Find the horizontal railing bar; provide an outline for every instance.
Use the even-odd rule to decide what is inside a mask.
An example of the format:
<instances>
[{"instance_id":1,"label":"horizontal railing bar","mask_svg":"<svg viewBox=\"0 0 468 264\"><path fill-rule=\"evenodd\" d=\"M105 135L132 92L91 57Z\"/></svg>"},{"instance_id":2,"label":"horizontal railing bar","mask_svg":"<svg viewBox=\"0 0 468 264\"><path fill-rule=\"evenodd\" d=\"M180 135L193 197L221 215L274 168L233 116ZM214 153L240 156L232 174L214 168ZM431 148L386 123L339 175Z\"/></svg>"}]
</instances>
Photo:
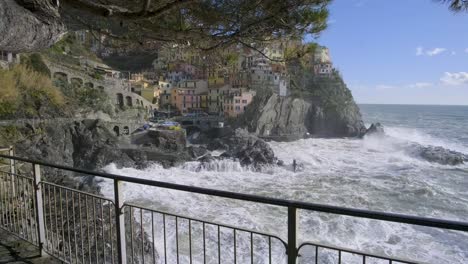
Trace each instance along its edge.
<instances>
[{"instance_id":1,"label":"horizontal railing bar","mask_svg":"<svg viewBox=\"0 0 468 264\"><path fill-rule=\"evenodd\" d=\"M33 181L34 179L31 177L30 177L16 173L12 173L8 171L4 171L0 170L0 173L3 173L11 176L15 176L16 177L25 179Z\"/></svg>"},{"instance_id":2,"label":"horizontal railing bar","mask_svg":"<svg viewBox=\"0 0 468 264\"><path fill-rule=\"evenodd\" d=\"M286 207L293 207L301 209L334 214L393 222L454 230L468 232L468 223L464 222L406 215L400 214L366 210L319 204L273 198L248 194L244 194L227 191L218 190L199 187L183 185L165 182L130 177L100 172L97 172L44 162L40 161L36 161L24 158L0 154L0 158L6 158L40 165L90 175L126 182L146 185L150 186L170 189L195 193L233 199L272 205Z\"/></svg>"},{"instance_id":3,"label":"horizontal railing bar","mask_svg":"<svg viewBox=\"0 0 468 264\"><path fill-rule=\"evenodd\" d=\"M407 264L418 264L417 262L406 260L382 256L371 254L366 253L349 249L339 248L337 247L324 245L311 242L304 242L298 247L297 251L300 252L301 249L305 246L310 246L338 251L339 251L352 254L356 254L372 258L376 258L389 261L406 263Z\"/></svg>"},{"instance_id":4,"label":"horizontal railing bar","mask_svg":"<svg viewBox=\"0 0 468 264\"><path fill-rule=\"evenodd\" d=\"M111 203L114 204L114 201L111 200L107 198L93 194L81 191L67 187L61 185L53 184L55 183L46 182L42 181L41 183L47 185L54 186L58 188L64 189L73 192L78 193L89 196L106 201Z\"/></svg>"},{"instance_id":5,"label":"horizontal railing bar","mask_svg":"<svg viewBox=\"0 0 468 264\"><path fill-rule=\"evenodd\" d=\"M194 218L189 217L172 213L156 210L146 207L136 205L128 203L125 203L124 206L129 206L134 208L141 209L153 212L183 219L190 220L190 221L204 223L210 225L214 225L243 232L253 233L254 234L267 237L275 238L282 242L285 246L287 244L284 240L279 237L275 235L268 234L242 228L231 226L229 225L216 223Z\"/></svg>"},{"instance_id":6,"label":"horizontal railing bar","mask_svg":"<svg viewBox=\"0 0 468 264\"><path fill-rule=\"evenodd\" d=\"M28 240L20 235L11 230L6 229L0 225L0 229L7 232L15 237L16 237L34 246L38 246L37 244L29 240ZM0 262L0 263L4 263L2 262Z\"/></svg>"}]
</instances>

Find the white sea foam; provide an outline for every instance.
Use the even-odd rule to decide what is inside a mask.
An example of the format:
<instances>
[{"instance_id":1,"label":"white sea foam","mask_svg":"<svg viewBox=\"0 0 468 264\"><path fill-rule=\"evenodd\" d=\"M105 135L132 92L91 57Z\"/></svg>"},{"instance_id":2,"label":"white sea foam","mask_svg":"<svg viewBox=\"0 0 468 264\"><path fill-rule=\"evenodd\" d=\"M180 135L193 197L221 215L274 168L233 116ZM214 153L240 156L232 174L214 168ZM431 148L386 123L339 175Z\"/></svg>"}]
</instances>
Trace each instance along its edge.
<instances>
[{"instance_id":1,"label":"white sea foam","mask_svg":"<svg viewBox=\"0 0 468 264\"><path fill-rule=\"evenodd\" d=\"M468 213L468 195L465 190L468 185L468 174L465 167L454 168L433 164L408 154L401 146L401 142L409 141L427 145L439 145L455 150L467 152L450 142L436 139L416 130L412 132L401 128L385 127L389 137L382 139L370 137L363 139L308 139L285 143L272 142L271 146L278 157L290 165L294 158L305 167L303 171L295 173L288 168L272 167L259 172L241 167L238 162L226 160L205 164L191 162L175 168L165 169L157 164L143 170L128 168L120 169L113 165L106 166L106 171L130 176L202 187L319 203L417 215L462 220ZM468 259L468 236L458 233L397 224L301 211L300 234L301 241L310 241L383 255L399 257L433 263L466 263ZM286 209L144 186L125 184L125 200L156 209L277 235L286 240ZM247 239L240 239L239 257L246 261L251 257ZM104 181L101 189L105 195L112 196L112 183ZM284 258L284 251L279 244L274 247L275 259ZM267 258L258 254L254 263L267 263ZM213 243L217 239L215 233L210 233L208 239ZM157 246L158 252L163 252L163 245L159 242ZM222 256L228 260L232 258L232 252ZM171 241L175 239L173 229L169 234ZM310 253L304 253L304 262Z\"/></svg>"}]
</instances>

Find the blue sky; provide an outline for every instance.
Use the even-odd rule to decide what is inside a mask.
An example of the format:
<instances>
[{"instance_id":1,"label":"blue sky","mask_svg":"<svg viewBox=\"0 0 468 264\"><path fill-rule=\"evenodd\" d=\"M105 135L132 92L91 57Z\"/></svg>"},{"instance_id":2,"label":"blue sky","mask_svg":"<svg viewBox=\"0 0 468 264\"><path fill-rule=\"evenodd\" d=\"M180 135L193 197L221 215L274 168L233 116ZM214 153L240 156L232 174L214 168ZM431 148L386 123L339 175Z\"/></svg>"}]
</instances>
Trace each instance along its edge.
<instances>
[{"instance_id":1,"label":"blue sky","mask_svg":"<svg viewBox=\"0 0 468 264\"><path fill-rule=\"evenodd\" d=\"M445 6L430 0L335 0L330 7L329 28L316 40L321 44L329 47L335 67L339 69L358 103L429 104L449 104L468 105L468 13L454 14Z\"/></svg>"}]
</instances>

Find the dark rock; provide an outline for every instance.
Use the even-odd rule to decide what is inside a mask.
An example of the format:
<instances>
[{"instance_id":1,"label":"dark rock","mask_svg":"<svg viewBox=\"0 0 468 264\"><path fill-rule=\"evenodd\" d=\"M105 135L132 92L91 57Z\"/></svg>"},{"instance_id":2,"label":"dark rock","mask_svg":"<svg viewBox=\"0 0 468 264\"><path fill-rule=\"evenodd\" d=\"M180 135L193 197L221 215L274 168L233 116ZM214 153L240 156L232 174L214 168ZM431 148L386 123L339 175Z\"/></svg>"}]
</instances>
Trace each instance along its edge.
<instances>
[{"instance_id":1,"label":"dark rock","mask_svg":"<svg viewBox=\"0 0 468 264\"><path fill-rule=\"evenodd\" d=\"M259 166L269 164L276 164L276 158L273 151L269 145L263 140L252 134L249 134L246 130L240 129L236 129L233 134L214 141L217 142L212 145L221 146L227 150L220 156L223 158L229 158L238 159L243 166L251 165L255 166Z\"/></svg>"},{"instance_id":2,"label":"dark rock","mask_svg":"<svg viewBox=\"0 0 468 264\"><path fill-rule=\"evenodd\" d=\"M385 134L384 127L379 123L373 123L366 131L365 135L383 135Z\"/></svg>"},{"instance_id":3,"label":"dark rock","mask_svg":"<svg viewBox=\"0 0 468 264\"><path fill-rule=\"evenodd\" d=\"M155 146L161 149L173 151L180 151L184 149L186 145L186 141L185 132L181 130L160 130L152 131L150 130L148 134L154 139Z\"/></svg>"},{"instance_id":4,"label":"dark rock","mask_svg":"<svg viewBox=\"0 0 468 264\"><path fill-rule=\"evenodd\" d=\"M207 154L203 156L198 159L199 162L205 163L209 163L215 160L215 159L211 154Z\"/></svg>"},{"instance_id":5,"label":"dark rock","mask_svg":"<svg viewBox=\"0 0 468 264\"><path fill-rule=\"evenodd\" d=\"M218 150L225 150L229 149L229 146L221 139L217 138L212 140L207 144L207 149L211 151Z\"/></svg>"},{"instance_id":6,"label":"dark rock","mask_svg":"<svg viewBox=\"0 0 468 264\"><path fill-rule=\"evenodd\" d=\"M132 143L137 145L152 146L156 148L168 151L174 152L183 151L186 146L186 140L185 131L181 130L171 130L161 129L159 130L150 130L146 131L136 134L132 135Z\"/></svg>"},{"instance_id":7,"label":"dark rock","mask_svg":"<svg viewBox=\"0 0 468 264\"><path fill-rule=\"evenodd\" d=\"M57 5L52 5L52 1L32 0L2 0L0 7L0 31L2 36L0 39L0 50L19 52L28 52L41 50L47 48L59 40L66 32L66 27L61 21L58 11L59 9Z\"/></svg>"},{"instance_id":8,"label":"dark rock","mask_svg":"<svg viewBox=\"0 0 468 264\"><path fill-rule=\"evenodd\" d=\"M206 147L202 146L191 146L187 148L187 150L189 154L192 158L196 159L205 155L208 151Z\"/></svg>"},{"instance_id":9,"label":"dark rock","mask_svg":"<svg viewBox=\"0 0 468 264\"><path fill-rule=\"evenodd\" d=\"M462 153L443 148L444 147L426 146L418 146L416 149L417 154L424 159L430 162L438 163L444 165L458 165L462 164L468 160L468 156Z\"/></svg>"},{"instance_id":10,"label":"dark rock","mask_svg":"<svg viewBox=\"0 0 468 264\"><path fill-rule=\"evenodd\" d=\"M277 165L280 166L284 166L285 164L283 160L278 160Z\"/></svg>"}]
</instances>

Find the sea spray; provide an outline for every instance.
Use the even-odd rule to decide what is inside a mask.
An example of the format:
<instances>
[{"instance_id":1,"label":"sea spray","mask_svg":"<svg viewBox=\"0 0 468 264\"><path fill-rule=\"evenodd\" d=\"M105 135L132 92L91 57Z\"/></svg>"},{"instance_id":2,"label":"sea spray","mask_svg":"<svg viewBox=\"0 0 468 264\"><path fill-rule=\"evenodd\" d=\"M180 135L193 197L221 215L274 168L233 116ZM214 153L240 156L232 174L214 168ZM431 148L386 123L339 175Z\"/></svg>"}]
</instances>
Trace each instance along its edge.
<instances>
[{"instance_id":1,"label":"sea spray","mask_svg":"<svg viewBox=\"0 0 468 264\"><path fill-rule=\"evenodd\" d=\"M383 138L345 139L305 139L293 142L271 142L270 144L278 158L290 165L295 158L305 170L295 173L288 167L270 167L260 171L242 166L235 160L216 160L210 163L190 162L177 167L166 169L156 164L143 170L131 168L118 168L112 164L105 168L108 172L187 185L317 203L456 220L467 220L462 217L468 214L468 195L465 190L468 185L467 165L447 166L429 162L408 152L406 147L412 144L439 145L466 153L464 146L446 138L440 139L417 129L410 128L410 134L406 128L385 126L387 136ZM468 236L463 233L320 213L299 210L300 220L300 242L308 241L381 255L434 263L465 263L468 258ZM275 235L286 241L286 209L145 186L124 184L125 200L159 210ZM223 261L232 262L232 234L227 230L221 230ZM175 221L168 218L167 233L170 245L169 259L174 260ZM181 222L179 228L183 261L188 260L187 239L182 238L187 234L187 223ZM239 259L250 260L249 239L239 237L240 243L237 252ZM254 263L267 263L265 246L258 246ZM207 243L216 248L217 240L216 228L206 232ZM308 258L313 258L313 248L304 246L300 263L307 263ZM102 182L101 187L106 196L112 197L112 182ZM276 260L284 260L284 248L277 244L274 249ZM320 255L325 264L337 258L330 252ZM217 250L209 251L210 258L209 263L217 263ZM194 226L194 241L200 242L201 231ZM194 255L194 263L201 263L203 258L198 250ZM165 250L159 238L156 248L160 256Z\"/></svg>"}]
</instances>

